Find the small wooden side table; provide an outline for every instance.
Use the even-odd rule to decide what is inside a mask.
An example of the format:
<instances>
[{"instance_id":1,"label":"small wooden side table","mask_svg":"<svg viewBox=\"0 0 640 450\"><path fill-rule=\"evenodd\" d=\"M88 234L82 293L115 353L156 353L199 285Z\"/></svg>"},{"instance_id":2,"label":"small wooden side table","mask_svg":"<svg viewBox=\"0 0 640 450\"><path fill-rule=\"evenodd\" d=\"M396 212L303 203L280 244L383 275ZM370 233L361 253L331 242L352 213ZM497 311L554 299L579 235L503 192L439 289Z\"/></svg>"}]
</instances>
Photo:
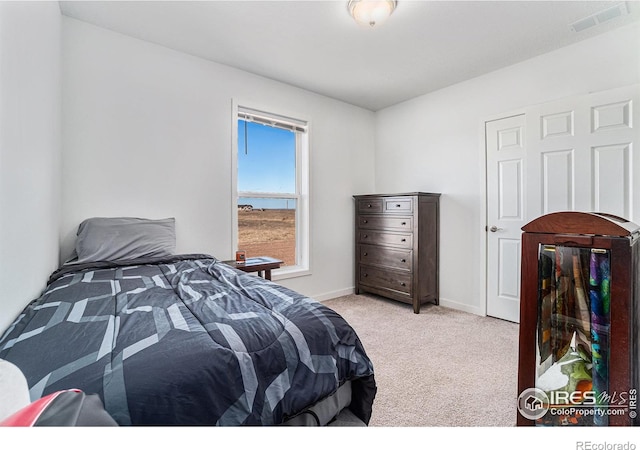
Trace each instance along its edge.
<instances>
[{"instance_id":1,"label":"small wooden side table","mask_svg":"<svg viewBox=\"0 0 640 450\"><path fill-rule=\"evenodd\" d=\"M258 272L258 275L268 280L271 280L271 270L279 268L283 262L278 259L266 256L255 257L247 258L245 262L238 263L234 260L224 261L222 262L235 268L245 272Z\"/></svg>"}]
</instances>

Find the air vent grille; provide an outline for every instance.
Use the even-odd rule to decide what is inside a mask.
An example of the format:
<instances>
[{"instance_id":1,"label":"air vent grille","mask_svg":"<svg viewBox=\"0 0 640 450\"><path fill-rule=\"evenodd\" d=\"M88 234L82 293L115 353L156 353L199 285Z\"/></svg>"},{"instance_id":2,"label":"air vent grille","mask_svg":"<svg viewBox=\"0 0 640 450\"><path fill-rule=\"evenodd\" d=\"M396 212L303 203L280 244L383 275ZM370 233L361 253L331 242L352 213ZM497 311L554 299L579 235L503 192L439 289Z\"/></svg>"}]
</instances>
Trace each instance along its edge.
<instances>
[{"instance_id":1,"label":"air vent grille","mask_svg":"<svg viewBox=\"0 0 640 450\"><path fill-rule=\"evenodd\" d=\"M615 18L624 15L629 14L629 11L625 2L622 2L592 15L577 21L571 24L571 29L575 32L579 32Z\"/></svg>"}]
</instances>

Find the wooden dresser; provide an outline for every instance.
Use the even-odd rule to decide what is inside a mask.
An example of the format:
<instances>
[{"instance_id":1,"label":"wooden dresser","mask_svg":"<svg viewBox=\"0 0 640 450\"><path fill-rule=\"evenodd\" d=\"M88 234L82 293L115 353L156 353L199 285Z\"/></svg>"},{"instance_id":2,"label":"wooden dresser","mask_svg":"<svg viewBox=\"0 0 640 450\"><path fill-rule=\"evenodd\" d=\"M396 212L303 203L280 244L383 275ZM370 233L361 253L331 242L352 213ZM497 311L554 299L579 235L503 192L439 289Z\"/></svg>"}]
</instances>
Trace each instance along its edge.
<instances>
[{"instance_id":1,"label":"wooden dresser","mask_svg":"<svg viewBox=\"0 0 640 450\"><path fill-rule=\"evenodd\" d=\"M439 194L417 192L401 194L355 195L356 218L355 222L356 262L356 293L369 292L413 305L414 313L419 314L421 303L432 302L438 305L439 297Z\"/></svg>"}]
</instances>

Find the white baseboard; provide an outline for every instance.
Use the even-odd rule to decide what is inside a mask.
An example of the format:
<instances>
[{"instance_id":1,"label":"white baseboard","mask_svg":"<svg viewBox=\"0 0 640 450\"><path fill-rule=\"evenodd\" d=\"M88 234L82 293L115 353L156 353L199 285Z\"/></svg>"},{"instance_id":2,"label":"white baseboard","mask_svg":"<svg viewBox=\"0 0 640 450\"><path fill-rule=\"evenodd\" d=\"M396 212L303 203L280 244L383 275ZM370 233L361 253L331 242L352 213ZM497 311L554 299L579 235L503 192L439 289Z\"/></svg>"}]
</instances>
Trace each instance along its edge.
<instances>
[{"instance_id":1,"label":"white baseboard","mask_svg":"<svg viewBox=\"0 0 640 450\"><path fill-rule=\"evenodd\" d=\"M439 305L445 307L462 311L481 316L485 316L484 312L483 312L482 308L449 300L448 299L440 298L439 301Z\"/></svg>"},{"instance_id":2,"label":"white baseboard","mask_svg":"<svg viewBox=\"0 0 640 450\"><path fill-rule=\"evenodd\" d=\"M343 289L315 295L311 296L310 297L320 302L343 296L348 295L354 294L355 290L352 286L351 288L347 288Z\"/></svg>"}]
</instances>

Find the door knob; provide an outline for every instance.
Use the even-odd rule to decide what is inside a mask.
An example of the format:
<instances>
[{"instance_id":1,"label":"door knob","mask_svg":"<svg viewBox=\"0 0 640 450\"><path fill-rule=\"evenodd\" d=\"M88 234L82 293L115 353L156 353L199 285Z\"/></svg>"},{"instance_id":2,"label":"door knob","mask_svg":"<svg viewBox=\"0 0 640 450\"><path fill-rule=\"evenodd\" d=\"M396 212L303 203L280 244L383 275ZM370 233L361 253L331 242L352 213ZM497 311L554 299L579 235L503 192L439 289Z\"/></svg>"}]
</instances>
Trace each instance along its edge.
<instances>
[{"instance_id":1,"label":"door knob","mask_svg":"<svg viewBox=\"0 0 640 450\"><path fill-rule=\"evenodd\" d=\"M495 226L492 226L488 229L492 232L496 232L500 230L502 230L502 228L500 228L494 225Z\"/></svg>"}]
</instances>

